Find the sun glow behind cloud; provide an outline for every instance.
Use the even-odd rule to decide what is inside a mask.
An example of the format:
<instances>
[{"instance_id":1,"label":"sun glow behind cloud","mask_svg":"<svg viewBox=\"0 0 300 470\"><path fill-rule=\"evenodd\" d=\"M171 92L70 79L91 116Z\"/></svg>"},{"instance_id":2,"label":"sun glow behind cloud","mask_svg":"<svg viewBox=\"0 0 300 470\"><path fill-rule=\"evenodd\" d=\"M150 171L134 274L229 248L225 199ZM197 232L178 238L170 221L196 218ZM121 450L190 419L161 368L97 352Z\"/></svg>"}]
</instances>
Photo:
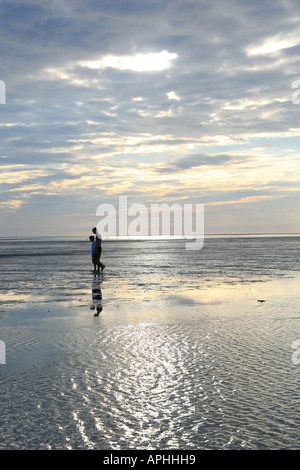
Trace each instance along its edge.
<instances>
[{"instance_id":1,"label":"sun glow behind cloud","mask_svg":"<svg viewBox=\"0 0 300 470\"><path fill-rule=\"evenodd\" d=\"M162 71L171 67L173 61L179 56L175 53L170 53L164 50L158 53L141 53L131 56L119 56L109 55L99 60L87 61L80 61L78 65L92 69L100 69L109 67L121 70L128 70L140 72Z\"/></svg>"},{"instance_id":2,"label":"sun glow behind cloud","mask_svg":"<svg viewBox=\"0 0 300 470\"><path fill-rule=\"evenodd\" d=\"M258 46L252 46L247 49L247 55L250 56L264 55L273 54L285 49L293 47L299 44L299 38L293 38L287 39L286 37L282 38L276 36L269 39L264 42Z\"/></svg>"}]
</instances>

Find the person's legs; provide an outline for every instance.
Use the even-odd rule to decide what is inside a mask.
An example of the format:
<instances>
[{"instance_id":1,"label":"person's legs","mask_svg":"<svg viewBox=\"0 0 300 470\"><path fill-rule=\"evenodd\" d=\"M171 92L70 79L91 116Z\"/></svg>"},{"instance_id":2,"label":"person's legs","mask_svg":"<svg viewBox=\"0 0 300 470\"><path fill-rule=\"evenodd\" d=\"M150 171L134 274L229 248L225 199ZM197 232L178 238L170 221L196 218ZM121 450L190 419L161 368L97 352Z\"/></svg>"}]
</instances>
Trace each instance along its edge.
<instances>
[{"instance_id":1,"label":"person's legs","mask_svg":"<svg viewBox=\"0 0 300 470\"><path fill-rule=\"evenodd\" d=\"M100 273L100 267L102 272L105 267L106 266L102 263L101 263L100 259L102 251L101 247L96 247L93 258L93 262L95 267L95 272ZM96 264L97 266L97 272L96 269Z\"/></svg>"},{"instance_id":2,"label":"person's legs","mask_svg":"<svg viewBox=\"0 0 300 470\"><path fill-rule=\"evenodd\" d=\"M99 272L99 262L100 264L99 248L97 247L96 246L93 256L94 272ZM97 266L97 271L96 269Z\"/></svg>"},{"instance_id":3,"label":"person's legs","mask_svg":"<svg viewBox=\"0 0 300 470\"><path fill-rule=\"evenodd\" d=\"M103 271L105 267L105 266L100 260L100 259L102 252L102 247L100 248L99 257L99 262L101 267L101 271Z\"/></svg>"}]
</instances>

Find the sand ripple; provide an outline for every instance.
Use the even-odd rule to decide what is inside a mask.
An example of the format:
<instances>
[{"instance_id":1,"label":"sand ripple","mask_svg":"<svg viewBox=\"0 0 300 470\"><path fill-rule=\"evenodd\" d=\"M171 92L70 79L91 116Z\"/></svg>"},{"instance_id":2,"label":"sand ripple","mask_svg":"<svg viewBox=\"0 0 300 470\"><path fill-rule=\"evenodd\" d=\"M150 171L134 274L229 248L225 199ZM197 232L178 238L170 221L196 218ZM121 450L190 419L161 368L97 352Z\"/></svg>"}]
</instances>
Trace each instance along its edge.
<instances>
[{"instance_id":1,"label":"sand ripple","mask_svg":"<svg viewBox=\"0 0 300 470\"><path fill-rule=\"evenodd\" d=\"M115 449L228 448L243 449L292 447L297 445L298 407L295 403L295 386L299 381L298 377L287 363L286 353L270 343L267 335L254 342L243 334L241 322L221 323L203 322L202 326L187 320L181 324L162 325L152 322L131 325L103 327L100 322L92 328L63 330L59 333L51 328L42 330L25 328L19 330L20 354L40 354L40 361L21 373L16 371L13 385L7 373L2 376L2 392L4 399L4 419L1 425L1 448L15 448L21 441L24 448ZM47 355L47 344L51 344L52 362Z\"/></svg>"}]
</instances>

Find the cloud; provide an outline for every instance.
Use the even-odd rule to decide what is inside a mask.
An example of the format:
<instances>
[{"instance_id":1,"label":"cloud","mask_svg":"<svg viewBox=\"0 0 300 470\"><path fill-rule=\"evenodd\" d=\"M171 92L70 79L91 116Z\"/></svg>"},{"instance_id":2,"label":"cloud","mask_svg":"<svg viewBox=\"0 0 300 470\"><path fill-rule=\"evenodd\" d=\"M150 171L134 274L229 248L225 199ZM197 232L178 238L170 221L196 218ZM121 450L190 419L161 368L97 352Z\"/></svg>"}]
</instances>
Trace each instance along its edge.
<instances>
[{"instance_id":1,"label":"cloud","mask_svg":"<svg viewBox=\"0 0 300 470\"><path fill-rule=\"evenodd\" d=\"M130 70L140 72L162 71L170 68L173 60L177 58L177 54L166 51L162 51L158 53L137 54L133 56L107 56L100 60L88 61L82 61L77 64L80 66L94 69L109 68L115 68L119 70Z\"/></svg>"},{"instance_id":2,"label":"cloud","mask_svg":"<svg viewBox=\"0 0 300 470\"><path fill-rule=\"evenodd\" d=\"M167 93L167 96L169 100L173 100L180 101L180 97L173 91L171 91Z\"/></svg>"},{"instance_id":3,"label":"cloud","mask_svg":"<svg viewBox=\"0 0 300 470\"><path fill-rule=\"evenodd\" d=\"M196 167L207 166L207 167L214 166L220 166L225 164L233 159L233 157L228 155L212 155L196 154L192 154L175 160L164 163L164 164L156 169L160 173L168 173L188 170Z\"/></svg>"},{"instance_id":4,"label":"cloud","mask_svg":"<svg viewBox=\"0 0 300 470\"><path fill-rule=\"evenodd\" d=\"M268 39L263 42L263 44L256 46L250 46L246 51L248 56L265 55L278 53L280 51L296 46L300 44L299 38L294 37L290 38L285 35L276 35L276 36Z\"/></svg>"}]
</instances>

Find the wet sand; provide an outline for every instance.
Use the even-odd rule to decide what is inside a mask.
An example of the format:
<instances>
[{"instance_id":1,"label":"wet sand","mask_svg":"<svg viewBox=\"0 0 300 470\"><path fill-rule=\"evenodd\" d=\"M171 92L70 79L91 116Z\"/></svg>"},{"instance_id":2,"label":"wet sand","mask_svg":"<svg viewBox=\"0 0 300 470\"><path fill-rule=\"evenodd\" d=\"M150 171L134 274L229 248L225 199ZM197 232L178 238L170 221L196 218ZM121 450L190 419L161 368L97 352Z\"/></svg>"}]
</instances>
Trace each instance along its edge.
<instances>
[{"instance_id":1,"label":"wet sand","mask_svg":"<svg viewBox=\"0 0 300 470\"><path fill-rule=\"evenodd\" d=\"M6 364L0 364L1 400L0 449L286 449L299 449L300 407L299 403L300 365L292 362L292 343L300 338L299 273L287 270L269 278L255 275L247 281L236 276L212 276L208 269L205 279L191 276L183 281L179 271L158 269L147 272L148 264L123 273L109 269L98 277L85 267L86 257L78 260L82 271L72 273L66 269L32 274L31 283L27 274L19 272L19 290L6 290L6 300L0 308L0 338L6 344ZM103 310L95 317L95 303L100 302ZM102 299L93 299L94 288L101 291Z\"/></svg>"}]
</instances>

